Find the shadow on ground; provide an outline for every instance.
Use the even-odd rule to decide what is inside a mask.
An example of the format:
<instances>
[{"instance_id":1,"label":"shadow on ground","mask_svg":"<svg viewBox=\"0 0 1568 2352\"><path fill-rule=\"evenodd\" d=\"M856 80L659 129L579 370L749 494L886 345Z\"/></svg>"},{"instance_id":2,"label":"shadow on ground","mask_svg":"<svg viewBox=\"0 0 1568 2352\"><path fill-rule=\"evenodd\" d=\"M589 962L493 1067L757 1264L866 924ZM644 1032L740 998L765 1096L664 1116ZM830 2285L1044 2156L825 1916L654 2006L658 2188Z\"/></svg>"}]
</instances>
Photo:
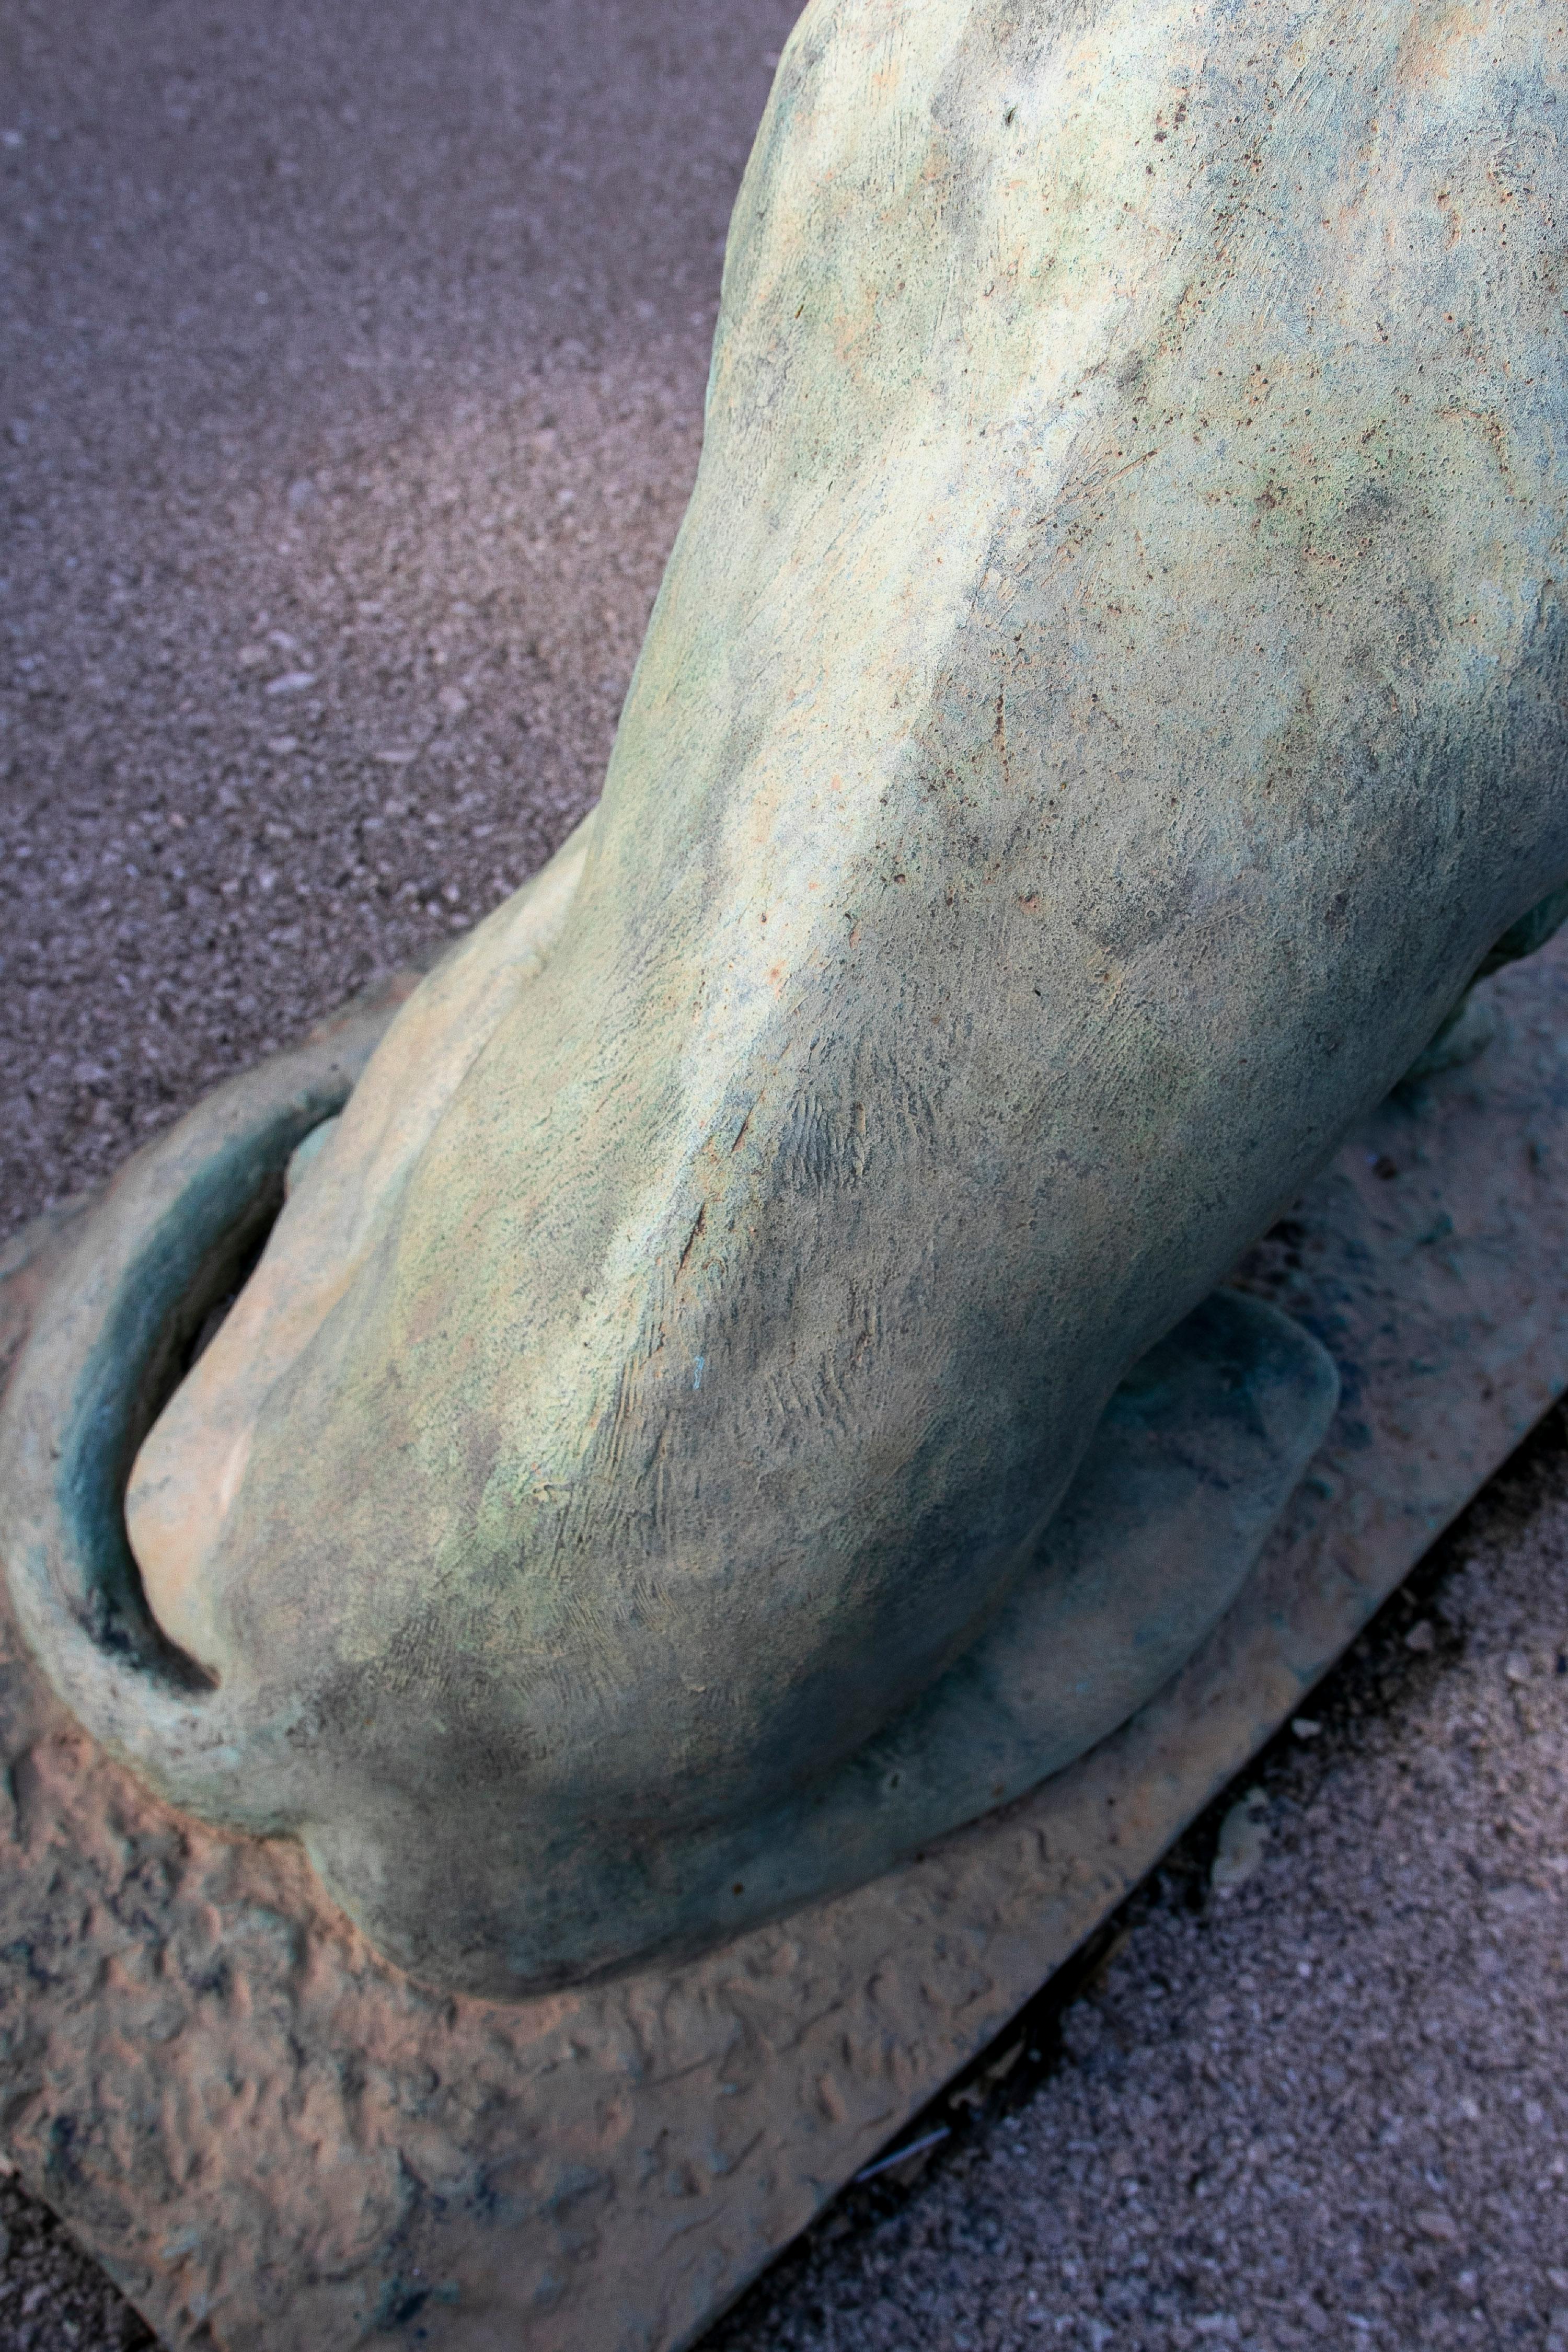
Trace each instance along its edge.
<instances>
[{"instance_id":1,"label":"shadow on ground","mask_svg":"<svg viewBox=\"0 0 1568 2352\"><path fill-rule=\"evenodd\" d=\"M926 2148L847 2192L709 2338L711 2352L877 2352L935 2340L959 2348L1064 2342L1147 2352L1200 2345L1568 2346L1568 2108L1560 2061L1568 1996L1568 1422L1556 1408L1401 1588L1298 1717L1194 1828L1100 1934L897 2145Z\"/></svg>"}]
</instances>

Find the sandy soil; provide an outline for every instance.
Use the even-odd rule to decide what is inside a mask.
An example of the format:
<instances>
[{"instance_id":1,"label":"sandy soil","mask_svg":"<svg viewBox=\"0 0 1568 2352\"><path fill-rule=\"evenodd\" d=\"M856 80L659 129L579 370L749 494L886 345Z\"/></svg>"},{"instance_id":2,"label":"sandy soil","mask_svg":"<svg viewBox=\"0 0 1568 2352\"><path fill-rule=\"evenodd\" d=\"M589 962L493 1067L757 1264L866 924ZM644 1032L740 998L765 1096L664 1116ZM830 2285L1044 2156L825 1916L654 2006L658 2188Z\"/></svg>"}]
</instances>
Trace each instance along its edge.
<instances>
[{"instance_id":1,"label":"sandy soil","mask_svg":"<svg viewBox=\"0 0 1568 2352\"><path fill-rule=\"evenodd\" d=\"M6 508L0 566L0 1233L101 1175L217 1076L293 1035L366 979L465 926L539 862L595 791L633 656L692 472L724 225L790 0L464 0L215 9L197 0L15 0L0 19L0 471ZM1201 1826L1120 1926L1128 1932L1089 1986L1042 2004L973 2087L932 2119L949 2131L928 2160L857 2190L722 2326L715 2347L1350 2346L1568 2346L1568 2118L1561 2067L1568 1721L1568 1449L1555 1426L1492 1493L1339 1676L1310 1736L1289 1737L1253 1776L1264 1794L1236 1849L1257 1870L1223 1895L1208 1883L1218 1822ZM150 2341L55 2223L1 2182L0 2352Z\"/></svg>"}]
</instances>

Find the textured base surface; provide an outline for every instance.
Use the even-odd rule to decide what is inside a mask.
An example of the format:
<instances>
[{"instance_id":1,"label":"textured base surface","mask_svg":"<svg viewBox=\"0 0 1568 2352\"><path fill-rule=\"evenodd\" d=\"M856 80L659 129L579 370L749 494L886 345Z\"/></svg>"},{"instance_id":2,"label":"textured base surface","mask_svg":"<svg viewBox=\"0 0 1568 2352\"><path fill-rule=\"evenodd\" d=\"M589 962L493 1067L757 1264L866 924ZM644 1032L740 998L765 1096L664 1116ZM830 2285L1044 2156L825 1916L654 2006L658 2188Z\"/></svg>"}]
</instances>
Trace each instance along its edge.
<instances>
[{"instance_id":1,"label":"textured base surface","mask_svg":"<svg viewBox=\"0 0 1568 2352\"><path fill-rule=\"evenodd\" d=\"M10 1804L0 1808L0 2032L7 2147L171 2343L329 2351L376 2336L447 2347L666 2347L690 2341L755 2271L1005 2022L1276 1726L1568 1379L1568 1283L1559 1248L1568 1204L1568 952L1560 948L1489 984L1503 1019L1482 1058L1384 1107L1237 1277L1314 1328L1340 1364L1343 1401L1329 1439L1243 1599L1173 1686L1080 1767L874 1885L742 1940L694 1967L509 2009L431 1997L395 1977L321 1903L297 1853L193 1828L148 1799L75 1730L4 1627L0 1727ZM0 1349L12 1338L55 1235L34 1228L40 1256L1 1264Z\"/></svg>"}]
</instances>

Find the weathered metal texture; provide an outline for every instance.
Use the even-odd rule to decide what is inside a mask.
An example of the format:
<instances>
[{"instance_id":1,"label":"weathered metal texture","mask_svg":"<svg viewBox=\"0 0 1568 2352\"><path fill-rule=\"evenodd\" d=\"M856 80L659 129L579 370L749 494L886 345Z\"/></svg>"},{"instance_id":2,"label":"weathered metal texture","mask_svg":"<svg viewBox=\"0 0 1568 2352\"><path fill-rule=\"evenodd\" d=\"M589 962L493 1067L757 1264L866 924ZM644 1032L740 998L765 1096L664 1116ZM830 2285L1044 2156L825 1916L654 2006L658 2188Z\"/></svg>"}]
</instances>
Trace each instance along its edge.
<instances>
[{"instance_id":1,"label":"weathered metal texture","mask_svg":"<svg viewBox=\"0 0 1568 2352\"><path fill-rule=\"evenodd\" d=\"M1568 875L1567 336L1559 121L1568 50L1551 10L1426 0L813 0L786 44L730 237L700 473L625 707L592 837L484 922L387 1037L226 1325L147 1434L125 1494L146 1609L188 1674L163 1712L142 1670L113 1679L82 1612L45 1606L88 1562L89 1522L52 1474L66 1324L47 1310L0 1435L0 1524L30 1636L92 1731L185 1810L254 1833L292 1830L384 1953L452 1990L530 1994L729 1935L758 1879L808 1845L820 1786L922 1698L1010 1601L1119 1381L1191 1309L1421 1050L1496 940ZM872 1868L910 1851L894 1818ZM1119 1683L1082 1743L1121 1718Z\"/></svg>"},{"instance_id":2,"label":"weathered metal texture","mask_svg":"<svg viewBox=\"0 0 1568 2352\"><path fill-rule=\"evenodd\" d=\"M438 1997L399 1978L323 1901L296 1847L216 1833L174 1816L92 1747L46 1686L5 1624L0 1714L10 1808L0 1808L0 2023L5 2141L30 2185L55 2204L171 2343L237 2352L325 2352L381 2339L462 2352L662 2352L692 2341L724 2305L1027 1999L1273 1729L1568 1380L1568 946L1487 983L1504 1017L1483 1058L1381 1108L1237 1276L1315 1328L1338 1361L1343 1398L1329 1440L1243 1596L1176 1682L1112 1739L1038 1791L861 1890L738 1941L693 1966L516 2006ZM0 1313L25 1312L29 1273L12 1263Z\"/></svg>"},{"instance_id":3,"label":"weathered metal texture","mask_svg":"<svg viewBox=\"0 0 1568 2352\"><path fill-rule=\"evenodd\" d=\"M1074 1760L1166 1684L1233 1601L1327 1430L1338 1396L1337 1371L1320 1341L1265 1301L1215 1290L1144 1355L1113 1396L1026 1570L961 1660L835 1772L700 1850L706 1875L728 1891L727 1916L686 1948L659 1948L666 1967L873 1877L937 1838L1027 1791ZM237 1790L219 1823L261 1835L300 1834L265 1801L251 1810L257 1759L202 1716L215 1685L168 1643L149 1610L126 1538L127 1467L163 1400L227 1320L271 1219L347 1103L388 1021L385 1011L357 1012L217 1089L129 1161L103 1199L76 1221L58 1284L41 1289L42 1248L28 1262L32 1327L5 1397L16 1445L0 1450L1 1549L19 1633L77 1719L105 1751L181 1811L207 1816L178 1773L193 1761L208 1787L215 1769ZM511 1905L545 1904L549 1890L520 1872ZM26 1483L43 1508L17 1507ZM642 1904L667 1898L657 1875ZM432 1840L414 1828L421 1864Z\"/></svg>"}]
</instances>

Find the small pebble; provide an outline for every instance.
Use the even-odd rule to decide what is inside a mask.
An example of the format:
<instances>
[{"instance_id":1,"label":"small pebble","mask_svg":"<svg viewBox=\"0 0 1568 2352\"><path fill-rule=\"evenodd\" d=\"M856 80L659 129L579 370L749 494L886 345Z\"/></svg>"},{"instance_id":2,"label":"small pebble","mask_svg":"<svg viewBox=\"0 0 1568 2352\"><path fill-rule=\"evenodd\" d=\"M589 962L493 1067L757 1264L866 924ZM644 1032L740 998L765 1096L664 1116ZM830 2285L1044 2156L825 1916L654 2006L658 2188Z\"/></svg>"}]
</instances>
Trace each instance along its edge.
<instances>
[{"instance_id":1,"label":"small pebble","mask_svg":"<svg viewBox=\"0 0 1568 2352\"><path fill-rule=\"evenodd\" d=\"M1268 1803L1261 1790L1252 1790L1229 1810L1221 1827L1216 1852L1210 1871L1210 1885L1217 1891L1226 1891L1249 1880L1261 1865L1268 1844Z\"/></svg>"}]
</instances>

